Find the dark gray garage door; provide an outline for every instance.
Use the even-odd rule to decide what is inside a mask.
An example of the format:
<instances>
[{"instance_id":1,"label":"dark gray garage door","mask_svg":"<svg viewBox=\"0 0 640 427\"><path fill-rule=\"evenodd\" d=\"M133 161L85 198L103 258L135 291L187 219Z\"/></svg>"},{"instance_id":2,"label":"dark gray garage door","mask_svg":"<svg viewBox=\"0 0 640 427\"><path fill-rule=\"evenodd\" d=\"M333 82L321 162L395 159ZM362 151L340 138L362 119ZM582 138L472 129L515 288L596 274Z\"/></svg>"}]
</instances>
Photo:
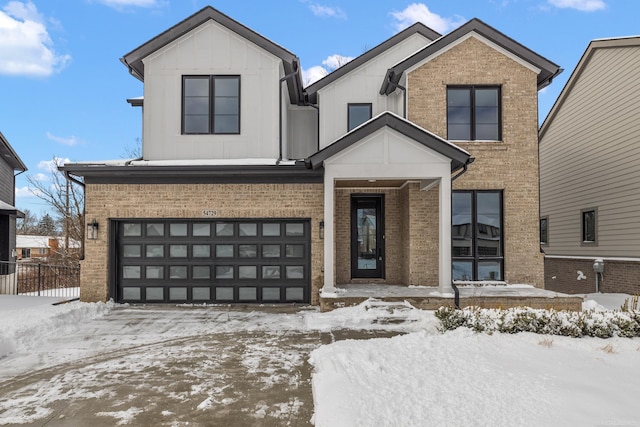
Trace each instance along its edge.
<instances>
[{"instance_id":1,"label":"dark gray garage door","mask_svg":"<svg viewBox=\"0 0 640 427\"><path fill-rule=\"evenodd\" d=\"M119 302L176 303L282 303L299 302L308 303L310 299L310 226L308 220L295 219L241 220L173 220L121 220L112 222L116 238L115 271L115 299Z\"/></svg>"}]
</instances>

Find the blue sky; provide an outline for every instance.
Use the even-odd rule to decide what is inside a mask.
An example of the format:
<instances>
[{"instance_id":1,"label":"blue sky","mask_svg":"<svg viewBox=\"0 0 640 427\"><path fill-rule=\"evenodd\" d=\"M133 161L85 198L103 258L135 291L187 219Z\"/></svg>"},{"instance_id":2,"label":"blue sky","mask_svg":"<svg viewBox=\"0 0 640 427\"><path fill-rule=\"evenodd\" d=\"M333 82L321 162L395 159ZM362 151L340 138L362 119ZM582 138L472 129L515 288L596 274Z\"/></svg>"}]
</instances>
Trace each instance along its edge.
<instances>
[{"instance_id":1,"label":"blue sky","mask_svg":"<svg viewBox=\"0 0 640 427\"><path fill-rule=\"evenodd\" d=\"M127 148L133 148L141 134L141 111L127 104L125 99L142 95L142 83L130 75L119 58L205 6L210 5L296 54L301 60L305 79L312 80L335 66L336 58L358 56L418 20L444 35L475 16L565 69L552 85L539 94L540 122L544 119L591 39L640 34L640 2L633 0L427 0L420 2L400 0L220 0L216 1L184 0L0 0L0 130L30 170L16 178L16 206L40 214L48 211L47 206L29 191L26 176L30 175L46 182L53 156L72 161L119 159L126 157Z\"/></svg>"}]
</instances>

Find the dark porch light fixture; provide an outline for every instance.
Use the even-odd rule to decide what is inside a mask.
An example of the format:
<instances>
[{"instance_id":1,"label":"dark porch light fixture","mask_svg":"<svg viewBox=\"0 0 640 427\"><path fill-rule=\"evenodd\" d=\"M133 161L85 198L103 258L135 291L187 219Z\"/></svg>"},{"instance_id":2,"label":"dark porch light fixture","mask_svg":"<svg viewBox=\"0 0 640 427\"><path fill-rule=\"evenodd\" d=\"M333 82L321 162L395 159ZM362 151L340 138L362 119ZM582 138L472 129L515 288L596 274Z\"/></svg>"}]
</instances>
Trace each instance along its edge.
<instances>
[{"instance_id":1,"label":"dark porch light fixture","mask_svg":"<svg viewBox=\"0 0 640 427\"><path fill-rule=\"evenodd\" d=\"M319 222L319 237L320 239L324 239L324 230L325 224L323 220Z\"/></svg>"},{"instance_id":2,"label":"dark porch light fixture","mask_svg":"<svg viewBox=\"0 0 640 427\"><path fill-rule=\"evenodd\" d=\"M96 220L95 218L89 223L87 223L87 239L92 240L97 240L98 236L98 232L99 224Z\"/></svg>"}]
</instances>

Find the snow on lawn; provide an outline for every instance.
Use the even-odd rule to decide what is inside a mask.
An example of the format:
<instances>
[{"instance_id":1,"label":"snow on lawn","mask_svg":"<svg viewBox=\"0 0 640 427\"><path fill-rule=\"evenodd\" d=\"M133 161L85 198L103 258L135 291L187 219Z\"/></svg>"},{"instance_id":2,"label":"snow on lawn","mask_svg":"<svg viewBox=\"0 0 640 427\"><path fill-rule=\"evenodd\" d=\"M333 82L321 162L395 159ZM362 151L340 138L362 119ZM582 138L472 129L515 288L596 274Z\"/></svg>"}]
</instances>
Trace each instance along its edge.
<instances>
[{"instance_id":1,"label":"snow on lawn","mask_svg":"<svg viewBox=\"0 0 640 427\"><path fill-rule=\"evenodd\" d=\"M0 359L13 351L36 347L41 343L46 342L51 336L68 334L75 328L76 324L106 314L112 305L101 303L87 303L73 302L54 305L66 301L61 297L45 297L14 295L0 295Z\"/></svg>"},{"instance_id":2,"label":"snow on lawn","mask_svg":"<svg viewBox=\"0 0 640 427\"><path fill-rule=\"evenodd\" d=\"M316 308L304 308L294 313L279 313L260 308L252 312L237 312L231 307L209 313L200 309L193 313L207 320L199 323L189 342L195 352L201 333L271 330L288 330L302 333L316 331L329 332L340 329L367 329L398 331L406 334L389 338L339 341L313 349L309 360L313 367L314 423L317 427L331 426L514 425L530 426L599 425L640 425L635 403L640 390L640 338L579 338L530 334L477 334L462 328L442 334L432 311L417 310L406 304L382 305L370 301L357 306L320 314ZM41 353L51 347L49 363L61 358L47 342L53 338L72 334L78 326L109 315L115 304L73 302L54 306L55 298L8 296L1 295L0 301L0 364L11 366L8 354L38 348ZM117 337L102 337L92 344L77 342L77 348L124 347L144 339L169 338L185 333L171 329L183 312L169 308L147 308L143 310L163 310L160 322L144 325L146 336L134 335L124 328ZM259 363L258 358L265 352L278 359L285 368L301 365L300 352L283 354L266 347L254 347L248 342L242 362L247 371L265 374L256 387L288 384L281 370ZM583 309L611 310L620 308L628 294L586 294ZM139 406L125 411L105 411L101 415L113 417L119 424L134 423ZM121 360L131 366L119 366L119 370L134 370L144 361L138 356ZM212 396L217 396L225 384L208 384ZM31 406L38 408L47 405L32 394ZM78 379L87 373L80 372L74 379L78 392L83 391ZM132 322L125 325L132 330L141 326ZM212 398L199 404L205 407L212 404ZM274 336L272 344L277 347L279 341ZM151 355L148 363L158 363Z\"/></svg>"}]
</instances>

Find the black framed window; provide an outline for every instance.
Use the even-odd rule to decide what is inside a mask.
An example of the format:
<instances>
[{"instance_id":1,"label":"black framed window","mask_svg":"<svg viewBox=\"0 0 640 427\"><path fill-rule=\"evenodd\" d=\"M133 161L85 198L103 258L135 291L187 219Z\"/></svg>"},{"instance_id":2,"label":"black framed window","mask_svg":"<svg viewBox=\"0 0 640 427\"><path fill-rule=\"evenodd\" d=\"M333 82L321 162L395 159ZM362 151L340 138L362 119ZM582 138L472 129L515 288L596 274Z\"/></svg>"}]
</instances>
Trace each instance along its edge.
<instances>
[{"instance_id":1,"label":"black framed window","mask_svg":"<svg viewBox=\"0 0 640 427\"><path fill-rule=\"evenodd\" d=\"M240 134L240 76L212 75L210 76L183 76L182 125L182 134Z\"/></svg>"},{"instance_id":2,"label":"black framed window","mask_svg":"<svg viewBox=\"0 0 640 427\"><path fill-rule=\"evenodd\" d=\"M355 128L359 126L369 120L372 116L372 103L348 103L348 132Z\"/></svg>"},{"instance_id":3,"label":"black framed window","mask_svg":"<svg viewBox=\"0 0 640 427\"><path fill-rule=\"evenodd\" d=\"M597 243L597 210L593 208L581 210L581 218L582 240L582 244L587 244L591 245Z\"/></svg>"},{"instance_id":4,"label":"black framed window","mask_svg":"<svg viewBox=\"0 0 640 427\"><path fill-rule=\"evenodd\" d=\"M485 140L496 141L501 140L501 88L494 86L449 86L447 90L447 136L449 140Z\"/></svg>"},{"instance_id":5,"label":"black framed window","mask_svg":"<svg viewBox=\"0 0 640 427\"><path fill-rule=\"evenodd\" d=\"M540 218L540 242L543 246L548 244L548 217L545 216Z\"/></svg>"},{"instance_id":6,"label":"black framed window","mask_svg":"<svg viewBox=\"0 0 640 427\"><path fill-rule=\"evenodd\" d=\"M453 191L452 197L452 280L503 280L503 204L502 191L498 190L477 191Z\"/></svg>"}]
</instances>

